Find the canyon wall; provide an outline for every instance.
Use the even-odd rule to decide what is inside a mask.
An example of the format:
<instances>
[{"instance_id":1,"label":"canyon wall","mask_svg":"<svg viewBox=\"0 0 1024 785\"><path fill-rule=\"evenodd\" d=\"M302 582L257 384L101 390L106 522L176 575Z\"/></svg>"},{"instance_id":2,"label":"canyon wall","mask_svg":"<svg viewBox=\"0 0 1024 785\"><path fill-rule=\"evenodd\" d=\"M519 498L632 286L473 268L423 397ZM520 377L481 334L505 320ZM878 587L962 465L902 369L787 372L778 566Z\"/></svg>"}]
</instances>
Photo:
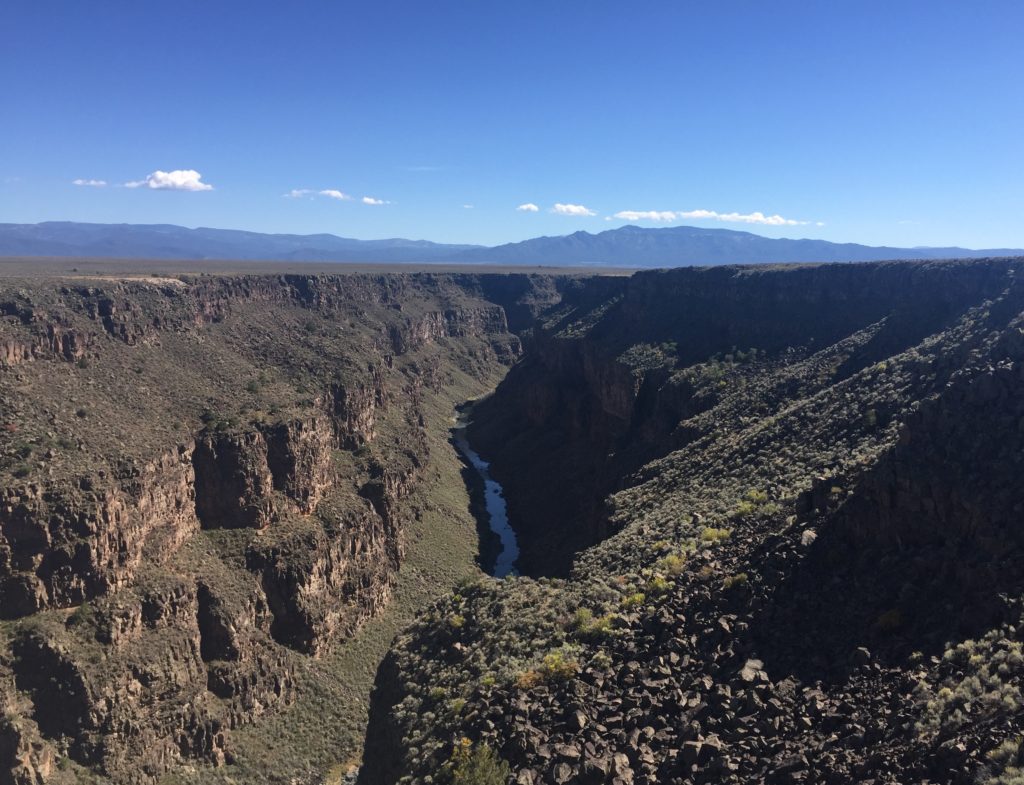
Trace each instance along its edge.
<instances>
[{"instance_id":1,"label":"canyon wall","mask_svg":"<svg viewBox=\"0 0 1024 785\"><path fill-rule=\"evenodd\" d=\"M320 657L386 605L406 549L407 500L432 460L426 432L442 434L449 424L435 414L487 389L520 354L520 340L509 330L504 307L521 312L558 296L557 288L538 275L496 277L415 275L255 276L138 280L7 281L0 296L2 470L6 475L0 505L0 657L0 782L63 782L89 771L115 782L146 783L190 759L214 766L232 761L231 731L289 704L295 698L297 657Z\"/></svg>"},{"instance_id":2,"label":"canyon wall","mask_svg":"<svg viewBox=\"0 0 1024 785\"><path fill-rule=\"evenodd\" d=\"M611 530L602 500L651 458L683 446L699 436L685 423L718 403L722 392L706 386L698 392L692 375L678 370L708 362L712 373L722 373L727 366L789 351L823 349L849 335L877 324L870 340L844 359L836 374L840 379L914 344L958 318L965 308L1000 294L1006 288L1011 262L1001 260L977 265L952 263L723 268L641 272L628 279L595 281L586 294L568 294L535 330L529 353L488 400L481 404L471 435L509 495L515 529L525 532L521 567L530 574L567 574L573 554L605 538Z\"/></svg>"},{"instance_id":3,"label":"canyon wall","mask_svg":"<svg viewBox=\"0 0 1024 785\"><path fill-rule=\"evenodd\" d=\"M1020 471L1022 261L834 265L643 272L593 298L574 291L539 316L526 354L489 399L476 407L470 437L502 484L529 578L468 585L433 605L395 642L378 681L360 782L375 785L453 777L493 754L517 783L908 782L995 783L996 750L1020 737L1020 610L1024 589L1019 513L1024 507Z\"/></svg>"}]
</instances>

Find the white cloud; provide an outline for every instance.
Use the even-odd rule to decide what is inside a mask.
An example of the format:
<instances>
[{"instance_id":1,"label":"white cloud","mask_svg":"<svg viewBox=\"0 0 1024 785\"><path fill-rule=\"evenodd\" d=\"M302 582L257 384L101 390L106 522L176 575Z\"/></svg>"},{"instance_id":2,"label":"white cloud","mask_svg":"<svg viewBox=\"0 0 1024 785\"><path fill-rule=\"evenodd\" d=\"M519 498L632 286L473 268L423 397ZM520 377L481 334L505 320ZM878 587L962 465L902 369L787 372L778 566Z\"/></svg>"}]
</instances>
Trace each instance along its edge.
<instances>
[{"instance_id":1,"label":"white cloud","mask_svg":"<svg viewBox=\"0 0 1024 785\"><path fill-rule=\"evenodd\" d=\"M812 221L804 221L785 218L780 215L766 215L758 211L746 214L742 214L737 212L725 213L702 209L687 211L640 211L626 210L615 213L613 218L630 221L640 220L661 221L666 222L680 220L713 220L725 222L755 224L773 226L786 226L811 225ZM817 226L823 226L823 222L817 222Z\"/></svg>"},{"instance_id":2,"label":"white cloud","mask_svg":"<svg viewBox=\"0 0 1024 785\"><path fill-rule=\"evenodd\" d=\"M631 211L630 210L617 212L613 217L624 220L633 221L640 220L663 221L674 221L677 217L677 213L670 211Z\"/></svg>"},{"instance_id":3,"label":"white cloud","mask_svg":"<svg viewBox=\"0 0 1024 785\"><path fill-rule=\"evenodd\" d=\"M719 213L707 210L696 210L678 213L681 219L708 219L726 222L733 222L774 226L787 226L806 225L811 222L784 218L778 214L767 216L758 211L747 214L741 214L736 212L726 213Z\"/></svg>"},{"instance_id":4,"label":"white cloud","mask_svg":"<svg viewBox=\"0 0 1024 785\"><path fill-rule=\"evenodd\" d=\"M307 197L312 199L317 196L321 196L341 201L348 201L352 199L351 195L346 194L339 190L335 189L325 189L317 190L305 188L293 189L282 196L287 198L298 199Z\"/></svg>"},{"instance_id":5,"label":"white cloud","mask_svg":"<svg viewBox=\"0 0 1024 785\"><path fill-rule=\"evenodd\" d=\"M536 204L530 203L525 203L516 207L517 211L534 213L538 212L540 208Z\"/></svg>"},{"instance_id":6,"label":"white cloud","mask_svg":"<svg viewBox=\"0 0 1024 785\"><path fill-rule=\"evenodd\" d=\"M385 200L377 199L373 197L368 196L364 196L361 200L363 204L370 205L383 205L390 204L390 202Z\"/></svg>"},{"instance_id":7,"label":"white cloud","mask_svg":"<svg viewBox=\"0 0 1024 785\"><path fill-rule=\"evenodd\" d=\"M470 204L463 204L463 208L466 209L474 209L475 207L474 205Z\"/></svg>"},{"instance_id":8,"label":"white cloud","mask_svg":"<svg viewBox=\"0 0 1024 785\"><path fill-rule=\"evenodd\" d=\"M103 187L107 185L106 180L90 179L83 179L79 178L72 181L72 184L77 186L98 187Z\"/></svg>"},{"instance_id":9,"label":"white cloud","mask_svg":"<svg viewBox=\"0 0 1024 785\"><path fill-rule=\"evenodd\" d=\"M200 173L194 170L176 170L168 172L158 170L148 175L144 180L125 183L125 186L131 188L144 187L161 190L204 191L213 190L213 186L202 182Z\"/></svg>"},{"instance_id":10,"label":"white cloud","mask_svg":"<svg viewBox=\"0 0 1024 785\"><path fill-rule=\"evenodd\" d=\"M557 214L571 216L592 216L597 215L595 211L589 209L582 205L556 203L550 212Z\"/></svg>"}]
</instances>

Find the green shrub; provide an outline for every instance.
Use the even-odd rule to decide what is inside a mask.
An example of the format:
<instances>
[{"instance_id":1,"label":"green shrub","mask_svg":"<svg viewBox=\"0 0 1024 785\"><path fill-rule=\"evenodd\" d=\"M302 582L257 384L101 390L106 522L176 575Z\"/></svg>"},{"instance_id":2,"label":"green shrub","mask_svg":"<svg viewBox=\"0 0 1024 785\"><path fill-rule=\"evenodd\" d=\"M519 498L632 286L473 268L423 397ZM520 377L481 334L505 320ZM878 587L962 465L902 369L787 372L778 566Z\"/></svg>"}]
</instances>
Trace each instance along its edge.
<instances>
[{"instance_id":1,"label":"green shrub","mask_svg":"<svg viewBox=\"0 0 1024 785\"><path fill-rule=\"evenodd\" d=\"M467 702L465 698L457 698L449 702L449 708L452 714L457 715L461 714Z\"/></svg>"},{"instance_id":2,"label":"green shrub","mask_svg":"<svg viewBox=\"0 0 1024 785\"><path fill-rule=\"evenodd\" d=\"M613 614L606 614L596 618L592 611L586 608L580 608L576 612L571 625L572 629L579 638L585 640L599 640L607 638L614 634L614 624L617 617Z\"/></svg>"},{"instance_id":3,"label":"green shrub","mask_svg":"<svg viewBox=\"0 0 1024 785\"><path fill-rule=\"evenodd\" d=\"M948 734L966 725L997 716L1009 716L1019 712L1024 703L1019 677L1024 671L1024 643L1008 638L1005 628L998 628L989 632L981 640L969 640L956 644L945 651L940 667L944 675L936 684L921 681L915 691L915 699L919 707L920 719L917 725L918 733L926 737L940 732Z\"/></svg>"},{"instance_id":4,"label":"green shrub","mask_svg":"<svg viewBox=\"0 0 1024 785\"><path fill-rule=\"evenodd\" d=\"M1005 741L987 754L991 768L989 776L981 780L982 785L1022 785L1024 781L1024 739L1014 738Z\"/></svg>"},{"instance_id":5,"label":"green shrub","mask_svg":"<svg viewBox=\"0 0 1024 785\"><path fill-rule=\"evenodd\" d=\"M647 589L650 594L657 596L667 593L672 588L672 582L663 576L661 575L656 575L647 583Z\"/></svg>"},{"instance_id":6,"label":"green shrub","mask_svg":"<svg viewBox=\"0 0 1024 785\"><path fill-rule=\"evenodd\" d=\"M590 661L590 664L594 667L600 669L607 669L612 663L612 658L605 650L598 650L593 656Z\"/></svg>"},{"instance_id":7,"label":"green shrub","mask_svg":"<svg viewBox=\"0 0 1024 785\"><path fill-rule=\"evenodd\" d=\"M700 540L705 543L711 544L726 540L731 536L732 530L725 528L705 527L700 534Z\"/></svg>"},{"instance_id":8,"label":"green shrub","mask_svg":"<svg viewBox=\"0 0 1024 785\"><path fill-rule=\"evenodd\" d=\"M738 517L745 517L757 514L767 516L776 514L780 509L779 505L769 500L767 492L761 490L751 489L746 495L738 504L735 513Z\"/></svg>"},{"instance_id":9,"label":"green shrub","mask_svg":"<svg viewBox=\"0 0 1024 785\"><path fill-rule=\"evenodd\" d=\"M686 562L686 558L685 554L679 553L674 553L666 556L658 560L655 564L655 568L657 571L672 577L678 576L682 572Z\"/></svg>"},{"instance_id":10,"label":"green shrub","mask_svg":"<svg viewBox=\"0 0 1024 785\"><path fill-rule=\"evenodd\" d=\"M725 590L729 590L739 586L743 586L747 584L749 580L748 573L743 572L728 576L723 580L723 587Z\"/></svg>"},{"instance_id":11,"label":"green shrub","mask_svg":"<svg viewBox=\"0 0 1024 785\"><path fill-rule=\"evenodd\" d=\"M622 608L630 609L638 607L643 605L646 599L646 595L642 592L635 592L623 597L621 601Z\"/></svg>"},{"instance_id":12,"label":"green shrub","mask_svg":"<svg viewBox=\"0 0 1024 785\"><path fill-rule=\"evenodd\" d=\"M579 663L571 649L564 647L546 654L539 669L547 682L560 682L569 680L579 672Z\"/></svg>"},{"instance_id":13,"label":"green shrub","mask_svg":"<svg viewBox=\"0 0 1024 785\"><path fill-rule=\"evenodd\" d=\"M543 683L561 683L569 680L578 674L580 665L576 655L577 651L574 647L564 646L546 654L538 667L521 672L516 679L517 686L521 689L528 689Z\"/></svg>"},{"instance_id":14,"label":"green shrub","mask_svg":"<svg viewBox=\"0 0 1024 785\"><path fill-rule=\"evenodd\" d=\"M475 745L467 738L462 738L453 753L450 763L451 781L452 785L505 785L512 774L509 765L504 761L486 744L482 743Z\"/></svg>"}]
</instances>

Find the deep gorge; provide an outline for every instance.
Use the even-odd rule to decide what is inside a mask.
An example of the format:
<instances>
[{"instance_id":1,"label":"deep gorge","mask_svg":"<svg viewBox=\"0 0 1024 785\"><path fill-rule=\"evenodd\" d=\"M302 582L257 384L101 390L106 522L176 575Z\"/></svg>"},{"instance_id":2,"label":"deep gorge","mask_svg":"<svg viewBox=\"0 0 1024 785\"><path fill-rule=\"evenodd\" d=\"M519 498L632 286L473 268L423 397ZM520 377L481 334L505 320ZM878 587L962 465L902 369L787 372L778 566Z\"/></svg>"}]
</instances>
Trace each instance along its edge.
<instances>
[{"instance_id":1,"label":"deep gorge","mask_svg":"<svg viewBox=\"0 0 1024 785\"><path fill-rule=\"evenodd\" d=\"M1012 521L1024 498L1012 475L1021 460L1022 298L1015 261L665 271L635 275L618 291L602 281L583 296L542 313L523 357L476 411L470 433L503 488L521 545L522 580L466 584L427 611L396 641L378 681L360 783L460 781L466 756L490 749L517 783L630 783L923 781L968 783L998 776L988 753L1020 733L1014 698L1021 676L1019 653L1019 533Z\"/></svg>"},{"instance_id":2,"label":"deep gorge","mask_svg":"<svg viewBox=\"0 0 1024 785\"><path fill-rule=\"evenodd\" d=\"M453 442L475 476L468 481L470 496L474 496L474 490L484 498L475 513L481 526L481 544L482 566L487 573L499 578L519 574L517 566L519 555L518 539L509 521L503 490L499 484L490 477L489 464L471 447L466 434L472 409L460 413L460 420L453 430Z\"/></svg>"},{"instance_id":3,"label":"deep gorge","mask_svg":"<svg viewBox=\"0 0 1024 785\"><path fill-rule=\"evenodd\" d=\"M993 261L684 269L620 277L502 274L286 275L5 282L3 294L0 465L6 477L0 514L0 702L0 782L297 782L327 782L359 763L364 784L453 780L462 743L495 752L519 783L854 781L881 770L883 781L955 782L982 776L986 751L1019 731L1017 718L984 702L945 704L947 647L971 641L974 651L1016 640L1013 598L1021 594L1018 532L1022 358L1020 261ZM472 514L483 504L452 434L452 414L476 398L466 436L502 493L518 541L517 578L487 578L497 549Z\"/></svg>"},{"instance_id":4,"label":"deep gorge","mask_svg":"<svg viewBox=\"0 0 1024 785\"><path fill-rule=\"evenodd\" d=\"M198 777L272 777L322 771L358 752L360 714L370 683L356 689L332 659L351 658L371 677L384 642L361 629L391 625L473 568L475 537L447 428L454 406L493 387L522 349L505 316L524 324L533 308L558 297L558 285L545 276L343 275L45 282L9 281L4 304L4 506L0 511L0 626L7 653L0 657L0 689L6 718L0 726L0 782L72 781L95 774L118 782L151 782L185 765L200 765ZM342 694L341 729L321 744L319 764L299 751L267 768L257 765L263 724L286 716L303 723L308 702ZM408 561L421 577L404 588L397 576ZM408 558L410 532L425 552Z\"/></svg>"}]
</instances>

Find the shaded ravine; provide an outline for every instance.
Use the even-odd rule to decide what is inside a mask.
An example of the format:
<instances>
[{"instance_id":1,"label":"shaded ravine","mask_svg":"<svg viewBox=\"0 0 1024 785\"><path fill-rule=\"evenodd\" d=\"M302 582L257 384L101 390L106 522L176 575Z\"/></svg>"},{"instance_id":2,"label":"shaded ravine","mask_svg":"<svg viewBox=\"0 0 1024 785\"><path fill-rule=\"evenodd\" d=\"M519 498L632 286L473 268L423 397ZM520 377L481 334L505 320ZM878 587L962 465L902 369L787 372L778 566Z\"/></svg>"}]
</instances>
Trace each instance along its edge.
<instances>
[{"instance_id":1,"label":"shaded ravine","mask_svg":"<svg viewBox=\"0 0 1024 785\"><path fill-rule=\"evenodd\" d=\"M496 577L514 576L519 574L516 564L519 557L519 548L516 534L509 522L507 508L501 485L489 475L489 462L485 461L468 443L467 430L471 408L460 414L453 429L453 438L454 444L483 482L485 506L482 512L487 526L500 540L500 549L495 557L493 565L483 564L484 569Z\"/></svg>"}]
</instances>

